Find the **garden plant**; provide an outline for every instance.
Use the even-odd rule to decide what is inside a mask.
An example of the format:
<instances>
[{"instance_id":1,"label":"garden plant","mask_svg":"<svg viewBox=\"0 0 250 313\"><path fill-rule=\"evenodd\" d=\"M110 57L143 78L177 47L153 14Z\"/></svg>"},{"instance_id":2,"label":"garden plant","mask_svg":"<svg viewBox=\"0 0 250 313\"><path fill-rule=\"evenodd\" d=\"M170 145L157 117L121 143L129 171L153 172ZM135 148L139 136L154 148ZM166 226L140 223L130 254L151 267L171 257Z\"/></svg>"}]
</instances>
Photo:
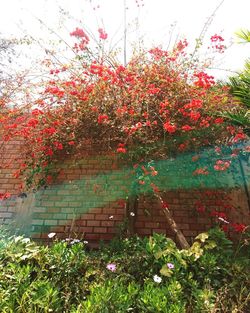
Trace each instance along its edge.
<instances>
[{"instance_id":1,"label":"garden plant","mask_svg":"<svg viewBox=\"0 0 250 313\"><path fill-rule=\"evenodd\" d=\"M249 256L248 226L231 219L226 210L231 207L221 200L215 209L207 213L216 221L216 227L197 236L193 242L188 242L172 215L161 179L165 160L190 160L190 176L195 178L195 187L201 195L196 208L197 214L205 213L205 197L217 192L215 182L222 188L227 188L219 183L242 159L247 163L249 156L249 66L247 62L243 72L230 79L230 83L218 83L214 77L208 74L209 62L198 57L202 38L197 41L194 51L190 54L188 41L184 38L178 41L169 50L158 47L136 51L124 65L116 59L114 50L109 54L106 49L109 35L104 28L96 29L97 40L83 27L78 26L68 34L68 39L73 41L70 51L72 56L65 65L54 52L41 62L47 78L24 88L21 98L19 90L16 94L11 85L0 97L1 148L15 141L23 144L17 162L19 168L13 172L13 177L23 179L19 191L21 195L50 187L62 173L61 165L66 161L77 163L90 147L100 154L108 155L119 168L125 166L128 174L125 198L127 211L126 232L127 238L116 238L107 245L103 243L97 250L91 250L87 242L74 237L60 240L55 232L47 235L52 239L49 245L39 245L28 238L2 230L0 237L0 313L59 312L79 313L158 312L168 313L229 312L246 313L250 305ZM156 200L171 230L176 236L176 242L160 234L154 234L148 238L140 238L134 235L133 225L141 196L151 197ZM212 33L206 48L214 53L223 54L226 47L222 36ZM0 201L4 202L13 196L10 192L0 193ZM249 32L242 32L240 36L249 41ZM233 232L239 237L234 242L229 239ZM7 168L11 164L1 164Z\"/></svg>"}]
</instances>

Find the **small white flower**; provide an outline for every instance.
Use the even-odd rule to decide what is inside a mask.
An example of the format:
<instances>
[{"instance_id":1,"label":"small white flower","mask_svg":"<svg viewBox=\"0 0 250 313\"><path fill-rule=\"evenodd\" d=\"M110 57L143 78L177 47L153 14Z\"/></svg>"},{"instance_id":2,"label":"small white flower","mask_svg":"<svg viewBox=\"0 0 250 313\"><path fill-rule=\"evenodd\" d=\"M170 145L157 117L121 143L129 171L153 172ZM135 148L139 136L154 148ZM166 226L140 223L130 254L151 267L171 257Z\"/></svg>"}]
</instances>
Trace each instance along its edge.
<instances>
[{"instance_id":1,"label":"small white flower","mask_svg":"<svg viewBox=\"0 0 250 313\"><path fill-rule=\"evenodd\" d=\"M130 212L130 216L133 216L131 217L135 216L135 213L134 212Z\"/></svg>"},{"instance_id":2,"label":"small white flower","mask_svg":"<svg viewBox=\"0 0 250 313\"><path fill-rule=\"evenodd\" d=\"M22 241L24 243L29 243L30 242L30 238L23 238Z\"/></svg>"},{"instance_id":3,"label":"small white flower","mask_svg":"<svg viewBox=\"0 0 250 313\"><path fill-rule=\"evenodd\" d=\"M86 241L83 241L84 244L88 244L88 241L84 240Z\"/></svg>"},{"instance_id":4,"label":"small white flower","mask_svg":"<svg viewBox=\"0 0 250 313\"><path fill-rule=\"evenodd\" d=\"M74 239L69 243L72 245L76 243L79 243L81 241L78 239Z\"/></svg>"},{"instance_id":5,"label":"small white flower","mask_svg":"<svg viewBox=\"0 0 250 313\"><path fill-rule=\"evenodd\" d=\"M57 234L53 232L49 233L48 236L50 238L52 238Z\"/></svg>"},{"instance_id":6,"label":"small white flower","mask_svg":"<svg viewBox=\"0 0 250 313\"><path fill-rule=\"evenodd\" d=\"M154 275L153 278L154 282L159 283L161 283L162 279L162 278L157 275Z\"/></svg>"},{"instance_id":7,"label":"small white flower","mask_svg":"<svg viewBox=\"0 0 250 313\"><path fill-rule=\"evenodd\" d=\"M112 215L108 217L110 218L108 219L113 219L115 217Z\"/></svg>"}]
</instances>

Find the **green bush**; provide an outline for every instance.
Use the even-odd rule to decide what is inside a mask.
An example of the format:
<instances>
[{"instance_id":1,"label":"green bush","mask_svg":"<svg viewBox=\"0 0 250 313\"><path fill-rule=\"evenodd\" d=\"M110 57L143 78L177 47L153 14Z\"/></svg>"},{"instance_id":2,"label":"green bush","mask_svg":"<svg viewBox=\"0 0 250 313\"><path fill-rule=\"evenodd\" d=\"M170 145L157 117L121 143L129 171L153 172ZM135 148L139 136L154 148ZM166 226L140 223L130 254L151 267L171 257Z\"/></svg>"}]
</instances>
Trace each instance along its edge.
<instances>
[{"instance_id":1,"label":"green bush","mask_svg":"<svg viewBox=\"0 0 250 313\"><path fill-rule=\"evenodd\" d=\"M171 239L159 234L155 234L149 238L143 238L135 237L127 239L116 239L107 246L103 246L97 251L87 251L84 243L76 240L60 241L56 240L50 247L36 244L29 239L18 236L12 236L2 233L0 241L0 312L6 313L13 312L51 312L56 313L67 312L71 313L88 312L140 312L194 313L203 312L240 312L245 313L250 302L250 280L249 272L250 264L247 246L248 240L244 238L243 244L235 248L220 230L216 228L198 236L189 250L179 250Z\"/></svg>"}]
</instances>

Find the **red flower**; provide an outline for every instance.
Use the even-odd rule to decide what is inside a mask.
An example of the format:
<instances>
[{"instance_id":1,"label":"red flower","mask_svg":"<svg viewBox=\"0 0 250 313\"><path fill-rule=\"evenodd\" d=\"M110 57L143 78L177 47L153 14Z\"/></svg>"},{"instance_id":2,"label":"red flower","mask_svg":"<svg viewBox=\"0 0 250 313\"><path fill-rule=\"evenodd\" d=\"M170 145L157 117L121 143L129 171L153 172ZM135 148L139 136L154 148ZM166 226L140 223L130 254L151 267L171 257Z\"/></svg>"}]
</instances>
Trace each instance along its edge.
<instances>
[{"instance_id":1,"label":"red flower","mask_svg":"<svg viewBox=\"0 0 250 313\"><path fill-rule=\"evenodd\" d=\"M44 114L43 111L42 111L38 109L35 109L30 113L34 116L36 116Z\"/></svg>"},{"instance_id":2,"label":"red flower","mask_svg":"<svg viewBox=\"0 0 250 313\"><path fill-rule=\"evenodd\" d=\"M212 41L210 42L223 42L224 40L222 37L216 34L212 36L211 36L210 40Z\"/></svg>"},{"instance_id":3,"label":"red flower","mask_svg":"<svg viewBox=\"0 0 250 313\"><path fill-rule=\"evenodd\" d=\"M120 153L126 153L126 148L117 148L117 152Z\"/></svg>"},{"instance_id":4,"label":"red flower","mask_svg":"<svg viewBox=\"0 0 250 313\"><path fill-rule=\"evenodd\" d=\"M63 149L63 145L59 142L57 141L53 143L55 147L59 150L62 150Z\"/></svg>"},{"instance_id":5,"label":"red flower","mask_svg":"<svg viewBox=\"0 0 250 313\"><path fill-rule=\"evenodd\" d=\"M7 192L5 193L0 193L0 200L5 200L9 198L10 198L11 194Z\"/></svg>"},{"instance_id":6,"label":"red flower","mask_svg":"<svg viewBox=\"0 0 250 313\"><path fill-rule=\"evenodd\" d=\"M235 224L232 224L233 229L237 232L240 233L244 232L245 228L246 230L246 225L237 223L233 223Z\"/></svg>"},{"instance_id":7,"label":"red flower","mask_svg":"<svg viewBox=\"0 0 250 313\"><path fill-rule=\"evenodd\" d=\"M214 77L212 76L210 76L203 72L198 72L200 73L194 74L194 77L197 77L197 79L194 83L195 86L206 89L210 88L211 86L215 84Z\"/></svg>"},{"instance_id":8,"label":"red flower","mask_svg":"<svg viewBox=\"0 0 250 313\"><path fill-rule=\"evenodd\" d=\"M193 175L208 175L209 173L207 169L207 167L203 167L205 168L200 168L196 169L193 173Z\"/></svg>"},{"instance_id":9,"label":"red flower","mask_svg":"<svg viewBox=\"0 0 250 313\"><path fill-rule=\"evenodd\" d=\"M171 123L167 122L164 124L164 128L168 133L172 133L176 132L177 128L174 124L169 124Z\"/></svg>"},{"instance_id":10,"label":"red flower","mask_svg":"<svg viewBox=\"0 0 250 313\"><path fill-rule=\"evenodd\" d=\"M213 211L209 214L213 217L217 217L220 218L227 219L226 214L223 212L215 211Z\"/></svg>"},{"instance_id":11,"label":"red flower","mask_svg":"<svg viewBox=\"0 0 250 313\"><path fill-rule=\"evenodd\" d=\"M46 147L48 148L45 148L45 155L48 156L52 156L53 155L53 151L50 147Z\"/></svg>"},{"instance_id":12,"label":"red flower","mask_svg":"<svg viewBox=\"0 0 250 313\"><path fill-rule=\"evenodd\" d=\"M185 105L184 104L184 109L197 109L202 108L202 100L198 99L193 99L191 102Z\"/></svg>"},{"instance_id":13,"label":"red flower","mask_svg":"<svg viewBox=\"0 0 250 313\"><path fill-rule=\"evenodd\" d=\"M56 129L53 127L47 127L49 128L45 128L43 131L44 134L47 134L51 136L52 135L56 132Z\"/></svg>"},{"instance_id":14,"label":"red flower","mask_svg":"<svg viewBox=\"0 0 250 313\"><path fill-rule=\"evenodd\" d=\"M178 150L180 151L184 151L187 147L187 145L183 143L179 145Z\"/></svg>"},{"instance_id":15,"label":"red flower","mask_svg":"<svg viewBox=\"0 0 250 313\"><path fill-rule=\"evenodd\" d=\"M222 118L216 118L214 121L215 124L220 124L224 122L224 119Z\"/></svg>"},{"instance_id":16,"label":"red flower","mask_svg":"<svg viewBox=\"0 0 250 313\"><path fill-rule=\"evenodd\" d=\"M118 145L117 152L120 153L126 153L127 149L126 151L125 144L123 143L119 143Z\"/></svg>"},{"instance_id":17,"label":"red flower","mask_svg":"<svg viewBox=\"0 0 250 313\"><path fill-rule=\"evenodd\" d=\"M28 127L34 127L32 128L36 127L36 125L40 122L37 120L38 119L33 118L29 119L29 120L27 124Z\"/></svg>"},{"instance_id":18,"label":"red flower","mask_svg":"<svg viewBox=\"0 0 250 313\"><path fill-rule=\"evenodd\" d=\"M183 127L182 125L182 130L187 131L193 130L192 129L192 127L188 125L184 125Z\"/></svg>"},{"instance_id":19,"label":"red flower","mask_svg":"<svg viewBox=\"0 0 250 313\"><path fill-rule=\"evenodd\" d=\"M225 225L221 225L221 229L225 232L228 232L229 230L229 226L224 224Z\"/></svg>"},{"instance_id":20,"label":"red flower","mask_svg":"<svg viewBox=\"0 0 250 313\"><path fill-rule=\"evenodd\" d=\"M214 169L217 171L224 171L226 170L230 167L231 161L229 161L217 160L215 166L214 164Z\"/></svg>"},{"instance_id":21,"label":"red flower","mask_svg":"<svg viewBox=\"0 0 250 313\"><path fill-rule=\"evenodd\" d=\"M106 32L101 28L98 29L99 34L99 38L105 40L106 40L108 36Z\"/></svg>"},{"instance_id":22,"label":"red flower","mask_svg":"<svg viewBox=\"0 0 250 313\"><path fill-rule=\"evenodd\" d=\"M88 42L89 40L89 38L83 30L84 29L81 29L77 27L75 30L76 31L71 32L70 35L78 38L85 38Z\"/></svg>"},{"instance_id":23,"label":"red flower","mask_svg":"<svg viewBox=\"0 0 250 313\"><path fill-rule=\"evenodd\" d=\"M139 184L142 185L146 184L145 183L145 181L141 180L139 180Z\"/></svg>"},{"instance_id":24,"label":"red flower","mask_svg":"<svg viewBox=\"0 0 250 313\"><path fill-rule=\"evenodd\" d=\"M50 175L49 174L46 178L46 180L47 184L51 184L53 180L53 177Z\"/></svg>"},{"instance_id":25,"label":"red flower","mask_svg":"<svg viewBox=\"0 0 250 313\"><path fill-rule=\"evenodd\" d=\"M239 142L237 141L242 140L246 139L246 135L243 133L237 133L233 139L233 142Z\"/></svg>"},{"instance_id":26,"label":"red flower","mask_svg":"<svg viewBox=\"0 0 250 313\"><path fill-rule=\"evenodd\" d=\"M202 115L198 112L192 112L190 113L190 117L193 121L197 121L201 116Z\"/></svg>"},{"instance_id":27,"label":"red flower","mask_svg":"<svg viewBox=\"0 0 250 313\"><path fill-rule=\"evenodd\" d=\"M108 120L108 116L105 114L103 115L99 115L98 118L98 124L104 123L103 122Z\"/></svg>"}]
</instances>

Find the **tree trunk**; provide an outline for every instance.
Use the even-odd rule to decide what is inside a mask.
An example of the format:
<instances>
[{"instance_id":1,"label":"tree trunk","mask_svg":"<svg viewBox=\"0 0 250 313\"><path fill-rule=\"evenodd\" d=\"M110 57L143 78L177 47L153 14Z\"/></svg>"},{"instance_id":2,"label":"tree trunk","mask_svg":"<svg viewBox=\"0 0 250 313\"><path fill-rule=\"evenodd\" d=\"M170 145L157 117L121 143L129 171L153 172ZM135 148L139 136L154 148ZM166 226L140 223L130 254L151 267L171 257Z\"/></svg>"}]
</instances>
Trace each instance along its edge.
<instances>
[{"instance_id":1,"label":"tree trunk","mask_svg":"<svg viewBox=\"0 0 250 313\"><path fill-rule=\"evenodd\" d=\"M155 193L156 198L157 198L165 216L168 223L171 229L174 233L178 242L182 249L188 249L190 246L187 241L181 230L179 228L175 222L168 208L164 203L160 195L156 194Z\"/></svg>"}]
</instances>

